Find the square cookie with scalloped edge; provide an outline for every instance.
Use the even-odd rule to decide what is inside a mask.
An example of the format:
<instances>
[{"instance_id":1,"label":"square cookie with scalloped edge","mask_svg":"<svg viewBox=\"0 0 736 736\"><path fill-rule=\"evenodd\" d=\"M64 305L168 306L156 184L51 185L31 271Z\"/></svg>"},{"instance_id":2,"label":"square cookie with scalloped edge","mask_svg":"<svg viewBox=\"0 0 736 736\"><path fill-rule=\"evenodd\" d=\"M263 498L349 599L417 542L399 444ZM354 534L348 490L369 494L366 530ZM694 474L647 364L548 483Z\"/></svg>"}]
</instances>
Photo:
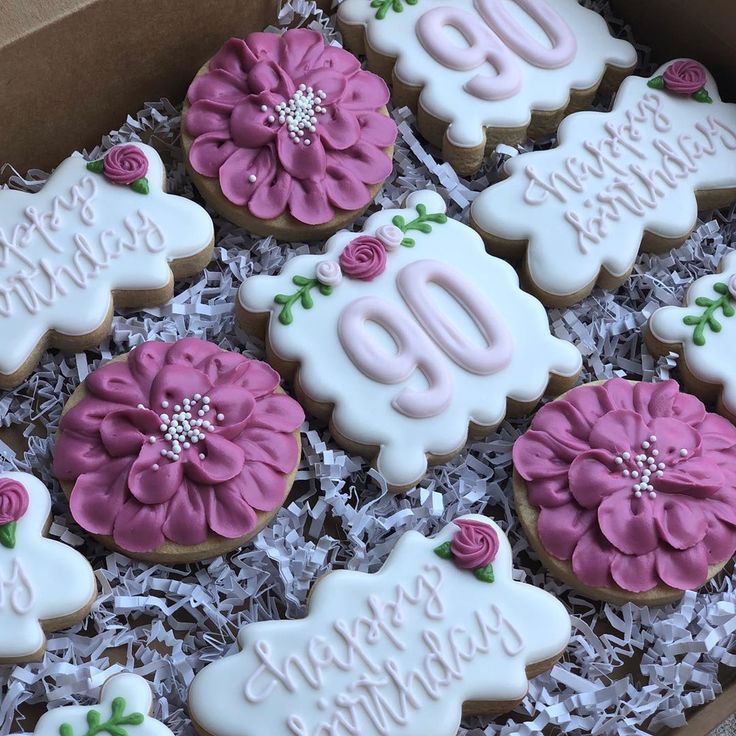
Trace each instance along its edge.
<instances>
[{"instance_id":1,"label":"square cookie with scalloped edge","mask_svg":"<svg viewBox=\"0 0 736 736\"><path fill-rule=\"evenodd\" d=\"M370 216L360 232L341 231L328 240L324 253L298 256L288 261L278 276L258 275L246 279L239 291L237 311L240 322L249 332L266 335L268 361L283 375L293 377L297 397L310 413L329 421L334 438L342 446L372 459L392 490L408 490L425 475L429 463L444 463L462 450L470 432L475 438L490 433L509 414L529 412L546 392L556 394L574 385L581 369L581 356L575 345L551 336L547 314L538 301L520 289L517 274L509 264L486 253L481 238L469 227L446 216L444 200L434 191L410 193L403 208L385 209Z\"/></svg>"},{"instance_id":2,"label":"square cookie with scalloped edge","mask_svg":"<svg viewBox=\"0 0 736 736\"><path fill-rule=\"evenodd\" d=\"M612 37L603 17L582 5L576 0L380 0L346 0L338 7L338 22L348 48L367 56L369 68L392 84L394 105L408 105L417 112L418 128L427 140L441 148L443 157L462 175L469 175L480 169L486 153L500 142L515 145L527 139L553 134L565 114L588 107L601 84L614 89L634 68L638 57L631 43Z\"/></svg>"}]
</instances>

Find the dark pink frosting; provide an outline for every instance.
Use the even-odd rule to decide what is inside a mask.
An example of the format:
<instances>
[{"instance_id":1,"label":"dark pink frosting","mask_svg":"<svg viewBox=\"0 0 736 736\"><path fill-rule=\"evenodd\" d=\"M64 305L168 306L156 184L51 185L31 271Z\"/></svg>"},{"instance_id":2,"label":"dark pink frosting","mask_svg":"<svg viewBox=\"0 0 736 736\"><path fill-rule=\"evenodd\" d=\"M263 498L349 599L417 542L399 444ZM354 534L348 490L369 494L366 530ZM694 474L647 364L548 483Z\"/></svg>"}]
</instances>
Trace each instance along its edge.
<instances>
[{"instance_id":1,"label":"dark pink frosting","mask_svg":"<svg viewBox=\"0 0 736 736\"><path fill-rule=\"evenodd\" d=\"M382 273L386 266L386 249L380 240L371 236L359 236L350 242L340 254L339 263L343 274L351 278L363 280L372 280Z\"/></svg>"},{"instance_id":2,"label":"dark pink frosting","mask_svg":"<svg viewBox=\"0 0 736 736\"><path fill-rule=\"evenodd\" d=\"M378 111L389 101L389 90L381 78L360 68L360 63L352 54L338 47L327 46L319 32L293 28L282 35L260 32L251 34L245 39L230 39L210 62L209 71L194 80L188 91L187 131L194 139L189 156L192 167L203 176L218 178L223 195L235 205L246 206L252 215L261 219L273 219L287 210L298 220L307 224L322 224L334 218L336 210L362 209L371 199L370 186L380 183L391 173L392 161L383 150L394 143L397 129L394 121ZM297 94L308 95L310 89L314 97L314 131L303 129L302 143L294 143L287 120L280 122L277 107L294 99Z\"/></svg>"},{"instance_id":3,"label":"dark pink frosting","mask_svg":"<svg viewBox=\"0 0 736 736\"><path fill-rule=\"evenodd\" d=\"M529 502L539 509L538 534L546 552L559 559L571 561L573 571L582 583L596 587L618 586L633 593L647 591L662 583L678 589L697 589L708 580L708 566L728 561L736 549L736 427L720 416L708 412L696 397L680 392L676 382L635 383L616 378L601 385L579 387L539 410L528 432L516 442L513 452L514 466L527 483Z\"/></svg>"},{"instance_id":4,"label":"dark pink frosting","mask_svg":"<svg viewBox=\"0 0 736 736\"><path fill-rule=\"evenodd\" d=\"M668 66L663 75L665 85L667 89L678 94L691 95L703 88L707 81L706 71L701 64L693 60L679 60Z\"/></svg>"},{"instance_id":5,"label":"dark pink frosting","mask_svg":"<svg viewBox=\"0 0 736 736\"><path fill-rule=\"evenodd\" d=\"M453 523L461 529L453 537L451 541L452 560L461 568L473 570L486 566L494 560L498 552L499 542L495 530L487 524L470 520L459 520Z\"/></svg>"},{"instance_id":6,"label":"dark pink frosting","mask_svg":"<svg viewBox=\"0 0 736 736\"><path fill-rule=\"evenodd\" d=\"M115 184L128 185L133 183L146 175L148 168L148 160L143 151L133 144L115 146L105 156L103 162L103 172L106 179Z\"/></svg>"},{"instance_id":7,"label":"dark pink frosting","mask_svg":"<svg viewBox=\"0 0 736 736\"><path fill-rule=\"evenodd\" d=\"M133 553L157 550L166 540L188 546L204 542L210 531L230 539L246 535L257 525L256 511L272 511L284 500L287 478L297 464L301 447L292 433L304 422L304 412L296 401L277 391L280 376L268 365L193 337L173 343L147 342L131 352L126 361L110 362L94 372L84 381L88 394L62 418L53 467L58 479L74 483L70 504L73 516L82 527L93 534L111 535L118 546ZM178 449L173 440L177 432L182 432Z\"/></svg>"},{"instance_id":8,"label":"dark pink frosting","mask_svg":"<svg viewBox=\"0 0 736 736\"><path fill-rule=\"evenodd\" d=\"M23 485L17 481L9 478L0 478L0 526L8 524L12 522L16 522L26 513L29 503L28 493Z\"/></svg>"}]
</instances>

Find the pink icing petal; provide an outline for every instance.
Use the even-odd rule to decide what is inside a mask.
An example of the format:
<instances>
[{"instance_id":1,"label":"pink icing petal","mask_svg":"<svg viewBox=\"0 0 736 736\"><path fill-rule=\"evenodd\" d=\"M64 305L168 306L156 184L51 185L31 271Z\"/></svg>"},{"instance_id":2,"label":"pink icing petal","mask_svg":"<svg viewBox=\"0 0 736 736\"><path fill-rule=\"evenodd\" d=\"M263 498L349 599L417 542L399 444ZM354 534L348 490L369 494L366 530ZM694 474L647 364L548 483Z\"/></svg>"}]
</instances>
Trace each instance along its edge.
<instances>
[{"instance_id":1,"label":"pink icing petal","mask_svg":"<svg viewBox=\"0 0 736 736\"><path fill-rule=\"evenodd\" d=\"M680 497L662 493L654 507L655 519L659 533L666 542L677 549L685 549L694 545L703 540L707 530L706 516L698 502L687 497Z\"/></svg>"},{"instance_id":2,"label":"pink icing petal","mask_svg":"<svg viewBox=\"0 0 736 736\"><path fill-rule=\"evenodd\" d=\"M203 448L199 446L187 452L184 465L187 478L198 483L207 484L218 484L231 479L239 474L245 461L243 450L232 442L213 432L208 433ZM203 460L199 456L200 451L206 456Z\"/></svg>"},{"instance_id":3,"label":"pink icing petal","mask_svg":"<svg viewBox=\"0 0 736 736\"><path fill-rule=\"evenodd\" d=\"M296 219L303 223L313 225L323 224L333 219L335 213L327 198L324 188L321 184L313 181L301 181L293 178L288 206L291 213Z\"/></svg>"},{"instance_id":4,"label":"pink icing petal","mask_svg":"<svg viewBox=\"0 0 736 736\"><path fill-rule=\"evenodd\" d=\"M57 438L54 457L54 474L61 480L75 480L80 474L91 472L99 468L109 462L110 458L98 439L87 437L68 431L63 431Z\"/></svg>"},{"instance_id":5,"label":"pink icing petal","mask_svg":"<svg viewBox=\"0 0 736 736\"><path fill-rule=\"evenodd\" d=\"M99 398L109 401L134 407L141 403L146 403L147 397L142 392L137 382L132 375L125 361L110 362L88 375L84 384L87 391Z\"/></svg>"},{"instance_id":6,"label":"pink icing petal","mask_svg":"<svg viewBox=\"0 0 736 736\"><path fill-rule=\"evenodd\" d=\"M338 106L330 106L325 114L319 115L318 129L320 138L326 147L335 150L343 150L357 143L361 135L360 125L354 113L342 109Z\"/></svg>"},{"instance_id":7,"label":"pink icing petal","mask_svg":"<svg viewBox=\"0 0 736 736\"><path fill-rule=\"evenodd\" d=\"M237 76L243 76L255 63L257 59L244 40L239 38L231 38L226 42L210 61L209 65L209 69L223 69Z\"/></svg>"},{"instance_id":8,"label":"pink icing petal","mask_svg":"<svg viewBox=\"0 0 736 736\"><path fill-rule=\"evenodd\" d=\"M60 426L62 433L69 432L95 439L99 437L99 426L102 419L110 413L116 411L130 409L124 404L110 402L88 395L85 399L70 409L61 419Z\"/></svg>"},{"instance_id":9,"label":"pink icing petal","mask_svg":"<svg viewBox=\"0 0 736 736\"><path fill-rule=\"evenodd\" d=\"M351 76L360 70L360 61L351 53L347 52L341 48L333 46L325 46L322 53L321 66L329 68L339 72L347 76Z\"/></svg>"},{"instance_id":10,"label":"pink icing petal","mask_svg":"<svg viewBox=\"0 0 736 736\"><path fill-rule=\"evenodd\" d=\"M146 409L127 409L111 412L101 420L99 427L99 435L108 453L112 457L135 456L149 436L159 436L160 418L153 412Z\"/></svg>"},{"instance_id":11,"label":"pink icing petal","mask_svg":"<svg viewBox=\"0 0 736 736\"><path fill-rule=\"evenodd\" d=\"M305 71L320 66L325 46L325 41L319 32L301 28L289 31L280 37L278 62L292 78L298 79Z\"/></svg>"},{"instance_id":12,"label":"pink icing petal","mask_svg":"<svg viewBox=\"0 0 736 736\"><path fill-rule=\"evenodd\" d=\"M223 537L231 539L244 536L253 530L257 524L257 518L255 512L243 498L235 480L221 485L215 490L208 487L203 494L207 518L210 529Z\"/></svg>"},{"instance_id":13,"label":"pink icing petal","mask_svg":"<svg viewBox=\"0 0 736 736\"><path fill-rule=\"evenodd\" d=\"M707 523L707 533L703 541L706 548L707 558L708 565L716 565L730 559L736 554L736 528L718 519L710 518Z\"/></svg>"},{"instance_id":14,"label":"pink icing petal","mask_svg":"<svg viewBox=\"0 0 736 736\"><path fill-rule=\"evenodd\" d=\"M194 137L211 132L229 132L230 124L230 117L233 110L232 104L208 100L199 100L191 105L186 114L185 125L187 132Z\"/></svg>"},{"instance_id":15,"label":"pink icing petal","mask_svg":"<svg viewBox=\"0 0 736 736\"><path fill-rule=\"evenodd\" d=\"M290 98L294 91L294 83L277 64L270 60L263 60L256 63L250 71L248 78L248 83L253 94L257 94L263 92L269 92L285 100Z\"/></svg>"},{"instance_id":16,"label":"pink icing petal","mask_svg":"<svg viewBox=\"0 0 736 736\"><path fill-rule=\"evenodd\" d=\"M364 141L372 144L380 148L387 148L395 143L397 134L397 128L395 122L389 117L381 113L369 111L357 114L357 119L361 129L360 138Z\"/></svg>"},{"instance_id":17,"label":"pink icing petal","mask_svg":"<svg viewBox=\"0 0 736 736\"><path fill-rule=\"evenodd\" d=\"M277 33L265 32L258 31L249 34L245 40L246 44L253 55L257 59L278 59L281 46L281 36Z\"/></svg>"},{"instance_id":18,"label":"pink icing petal","mask_svg":"<svg viewBox=\"0 0 736 736\"><path fill-rule=\"evenodd\" d=\"M672 494L683 494L696 498L705 498L713 495L721 488L724 478L719 468L707 458L699 457L691 457L673 467L667 468L661 478L657 478L657 490Z\"/></svg>"},{"instance_id":19,"label":"pink icing petal","mask_svg":"<svg viewBox=\"0 0 736 736\"><path fill-rule=\"evenodd\" d=\"M192 104L200 100L210 100L234 106L249 93L247 81L223 69L216 69L195 78L188 90L187 99Z\"/></svg>"},{"instance_id":20,"label":"pink icing petal","mask_svg":"<svg viewBox=\"0 0 736 736\"><path fill-rule=\"evenodd\" d=\"M271 142L276 136L277 123L268 123L269 115L276 117L273 107L281 100L268 92L263 92L257 95L250 95L242 101L232 110L232 114L229 118L229 127L232 140L241 148L255 149ZM264 112L261 107L265 105L269 110Z\"/></svg>"},{"instance_id":21,"label":"pink icing petal","mask_svg":"<svg viewBox=\"0 0 736 736\"><path fill-rule=\"evenodd\" d=\"M232 375L228 375L228 382L246 389L256 398L260 398L273 392L280 385L280 376L272 367L263 361L251 360L236 368Z\"/></svg>"},{"instance_id":22,"label":"pink icing petal","mask_svg":"<svg viewBox=\"0 0 736 736\"><path fill-rule=\"evenodd\" d=\"M611 406L611 410L637 411L634 402L634 386L624 379L620 378L615 378L606 382L602 387L606 393Z\"/></svg>"},{"instance_id":23,"label":"pink icing petal","mask_svg":"<svg viewBox=\"0 0 736 736\"><path fill-rule=\"evenodd\" d=\"M388 103L390 95L388 87L382 78L373 73L361 70L351 78L342 96L341 104L344 108L363 111L368 110L377 110L383 107Z\"/></svg>"},{"instance_id":24,"label":"pink icing petal","mask_svg":"<svg viewBox=\"0 0 736 736\"><path fill-rule=\"evenodd\" d=\"M613 454L603 450L590 450L578 456L571 465L569 471L569 482L570 492L577 502L584 507L594 509L605 499L619 493L630 493L634 482L629 478L624 477L619 466L615 465Z\"/></svg>"},{"instance_id":25,"label":"pink icing petal","mask_svg":"<svg viewBox=\"0 0 736 736\"><path fill-rule=\"evenodd\" d=\"M529 502L534 506L548 508L557 507L566 504L575 502L570 493L569 489L568 480L566 474L545 479L526 481L527 487L527 494Z\"/></svg>"},{"instance_id":26,"label":"pink icing petal","mask_svg":"<svg viewBox=\"0 0 736 736\"><path fill-rule=\"evenodd\" d=\"M220 382L227 383L231 382L229 376L240 366L247 366L250 362L247 358L239 353L225 350L220 350L208 356L197 364L198 369L205 373L214 386Z\"/></svg>"},{"instance_id":27,"label":"pink icing petal","mask_svg":"<svg viewBox=\"0 0 736 736\"><path fill-rule=\"evenodd\" d=\"M174 543L189 546L200 544L206 541L208 534L208 529L205 506L202 493L199 487L185 480L166 508L166 519L163 525L162 530L166 538Z\"/></svg>"},{"instance_id":28,"label":"pink icing petal","mask_svg":"<svg viewBox=\"0 0 736 736\"><path fill-rule=\"evenodd\" d=\"M611 564L611 574L615 583L622 589L637 593L644 592L650 590L658 585L659 579L656 570L656 561L657 557L655 551L644 555L627 555L615 552Z\"/></svg>"},{"instance_id":29,"label":"pink icing petal","mask_svg":"<svg viewBox=\"0 0 736 736\"><path fill-rule=\"evenodd\" d=\"M255 398L240 387L223 384L213 387L208 393L210 400L211 414L217 417L221 416L224 418L215 420L210 417L217 427L215 433L228 439L239 433L254 411L256 403Z\"/></svg>"},{"instance_id":30,"label":"pink icing petal","mask_svg":"<svg viewBox=\"0 0 736 736\"><path fill-rule=\"evenodd\" d=\"M277 508L283 502L286 490L286 476L263 463L250 463L244 467L239 477L230 482L237 485L242 496L250 506L259 511L271 511Z\"/></svg>"},{"instance_id":31,"label":"pink icing petal","mask_svg":"<svg viewBox=\"0 0 736 736\"><path fill-rule=\"evenodd\" d=\"M257 401L249 423L251 427L257 427L278 432L293 432L303 424L305 417L303 410L292 398L284 394L273 394L264 396Z\"/></svg>"},{"instance_id":32,"label":"pink icing petal","mask_svg":"<svg viewBox=\"0 0 736 736\"><path fill-rule=\"evenodd\" d=\"M613 547L605 540L594 525L581 537L574 550L571 562L573 571L579 580L586 585L594 587L611 587L612 579L610 572L610 566L615 554Z\"/></svg>"},{"instance_id":33,"label":"pink icing petal","mask_svg":"<svg viewBox=\"0 0 736 736\"><path fill-rule=\"evenodd\" d=\"M293 435L285 433L275 433L269 430L253 427L247 427L240 436L232 441L242 449L246 463L257 462L265 463L283 473L290 473L295 467L299 459L301 447Z\"/></svg>"},{"instance_id":34,"label":"pink icing petal","mask_svg":"<svg viewBox=\"0 0 736 736\"><path fill-rule=\"evenodd\" d=\"M570 560L578 542L594 523L596 518L595 511L584 509L572 503L556 508L542 508L539 515L537 526L538 533L544 547L548 553L561 560Z\"/></svg>"},{"instance_id":35,"label":"pink icing petal","mask_svg":"<svg viewBox=\"0 0 736 736\"><path fill-rule=\"evenodd\" d=\"M331 164L348 170L368 184L376 184L381 183L392 173L393 163L392 159L382 149L364 141L360 140L356 145L344 151L331 151L330 156Z\"/></svg>"},{"instance_id":36,"label":"pink icing petal","mask_svg":"<svg viewBox=\"0 0 736 736\"><path fill-rule=\"evenodd\" d=\"M149 341L137 347L129 353L127 361L129 370L139 385L144 396L150 396L150 389L154 379L165 363L166 356L172 345L156 341Z\"/></svg>"},{"instance_id":37,"label":"pink icing petal","mask_svg":"<svg viewBox=\"0 0 736 736\"><path fill-rule=\"evenodd\" d=\"M708 511L719 519L736 527L736 497L736 493L730 488L728 492L723 488L718 494L718 498L709 498L707 505Z\"/></svg>"},{"instance_id":38,"label":"pink icing petal","mask_svg":"<svg viewBox=\"0 0 736 736\"><path fill-rule=\"evenodd\" d=\"M536 429L545 431L576 454L590 449L590 445L588 440L592 424L575 406L564 400L559 400L550 403L540 409L532 426Z\"/></svg>"},{"instance_id":39,"label":"pink icing petal","mask_svg":"<svg viewBox=\"0 0 736 736\"><path fill-rule=\"evenodd\" d=\"M697 430L681 421L675 418L655 418L650 424L651 433L657 437L656 448L659 452L658 460L669 465L682 462L681 450L685 448L688 452L687 458L698 451L701 443L700 436Z\"/></svg>"},{"instance_id":40,"label":"pink icing petal","mask_svg":"<svg viewBox=\"0 0 736 736\"><path fill-rule=\"evenodd\" d=\"M705 544L700 543L686 550L662 549L657 550L657 571L660 578L664 583L674 588L682 590L696 590L707 581L708 575L707 553Z\"/></svg>"},{"instance_id":41,"label":"pink icing petal","mask_svg":"<svg viewBox=\"0 0 736 736\"><path fill-rule=\"evenodd\" d=\"M218 131L204 134L199 136L193 141L189 154L189 161L195 171L204 176L214 178L218 176L220 167L239 149L229 138L229 131L225 132Z\"/></svg>"},{"instance_id":42,"label":"pink icing petal","mask_svg":"<svg viewBox=\"0 0 736 736\"><path fill-rule=\"evenodd\" d=\"M705 416L716 416L718 415L708 414L702 401L696 397L686 393L678 392L675 398L672 414L674 417L692 426L696 426L705 420ZM731 426L731 435L736 434L732 424Z\"/></svg>"},{"instance_id":43,"label":"pink icing petal","mask_svg":"<svg viewBox=\"0 0 736 736\"><path fill-rule=\"evenodd\" d=\"M98 470L80 475L75 481L70 499L70 509L75 520L81 527L92 534L112 535L114 518L119 512L128 496L127 480L132 461L129 457L109 461Z\"/></svg>"},{"instance_id":44,"label":"pink icing petal","mask_svg":"<svg viewBox=\"0 0 736 736\"><path fill-rule=\"evenodd\" d=\"M708 413L699 428L703 449L705 452L712 451L721 451L731 449L736 447L736 427L726 419L718 415L712 413ZM736 460L736 454L731 456Z\"/></svg>"},{"instance_id":45,"label":"pink icing petal","mask_svg":"<svg viewBox=\"0 0 736 736\"><path fill-rule=\"evenodd\" d=\"M239 148L221 167L219 171L219 182L223 193L228 200L234 204L242 206L249 202L253 194L259 187L263 181L271 178L275 171L276 163L273 151L269 146L265 148ZM250 181L250 176L256 176L256 181Z\"/></svg>"},{"instance_id":46,"label":"pink icing petal","mask_svg":"<svg viewBox=\"0 0 736 736\"><path fill-rule=\"evenodd\" d=\"M356 210L365 206L372 198L371 193L367 186L349 171L328 165L324 185L327 196L331 204L337 208L345 210Z\"/></svg>"},{"instance_id":47,"label":"pink icing petal","mask_svg":"<svg viewBox=\"0 0 736 736\"><path fill-rule=\"evenodd\" d=\"M632 411L626 410L614 410L597 420L592 429L589 438L590 447L605 450L615 455L628 451L634 454L640 450L641 445L652 433L639 415Z\"/></svg>"},{"instance_id":48,"label":"pink icing petal","mask_svg":"<svg viewBox=\"0 0 736 736\"><path fill-rule=\"evenodd\" d=\"M604 498L598 509L598 518L599 528L608 541L620 551L632 555L646 554L660 547L652 501L647 495L637 498L628 490Z\"/></svg>"},{"instance_id":49,"label":"pink icing petal","mask_svg":"<svg viewBox=\"0 0 736 736\"><path fill-rule=\"evenodd\" d=\"M122 549L131 552L145 553L155 551L164 544L165 538L162 529L166 519L166 506L162 504L154 505L148 505L142 504L134 498L130 498L125 503L115 517L113 533L114 542Z\"/></svg>"},{"instance_id":50,"label":"pink icing petal","mask_svg":"<svg viewBox=\"0 0 736 736\"><path fill-rule=\"evenodd\" d=\"M679 391L679 386L673 380L654 384L643 382L633 384L633 392L634 410L640 413L645 423L649 423L652 419L659 417L671 417L675 399Z\"/></svg>"},{"instance_id":51,"label":"pink icing petal","mask_svg":"<svg viewBox=\"0 0 736 736\"><path fill-rule=\"evenodd\" d=\"M173 344L169 345L165 360L165 364L170 365L181 365L189 367L197 367L211 356L220 354L223 352L215 343L195 337L188 337L179 340Z\"/></svg>"},{"instance_id":52,"label":"pink icing petal","mask_svg":"<svg viewBox=\"0 0 736 736\"><path fill-rule=\"evenodd\" d=\"M205 374L198 370L180 365L167 365L159 373L153 381L150 394L150 408L159 414L171 410L173 406L182 402L184 398L191 398L197 393L206 395L212 384ZM163 406L164 401L168 403L168 407Z\"/></svg>"},{"instance_id":53,"label":"pink icing petal","mask_svg":"<svg viewBox=\"0 0 736 736\"><path fill-rule=\"evenodd\" d=\"M170 500L179 489L184 475L184 463L171 461L160 456L161 445L154 445L144 444L138 456L133 463L128 479L128 487L130 491L141 503L153 505L162 504ZM153 469L153 465L159 465L158 470Z\"/></svg>"},{"instance_id":54,"label":"pink icing petal","mask_svg":"<svg viewBox=\"0 0 736 736\"><path fill-rule=\"evenodd\" d=\"M577 455L568 448L558 442L549 434L545 432L530 430L520 437L513 446L512 450L514 467L517 471L526 481L535 480L544 480L550 477L567 476L569 464Z\"/></svg>"},{"instance_id":55,"label":"pink icing petal","mask_svg":"<svg viewBox=\"0 0 736 736\"><path fill-rule=\"evenodd\" d=\"M269 179L262 180L259 186L253 194L248 204L248 208L253 216L266 220L273 219L283 214L287 207L292 188L292 178L287 172L277 168L273 176Z\"/></svg>"},{"instance_id":56,"label":"pink icing petal","mask_svg":"<svg viewBox=\"0 0 736 736\"><path fill-rule=\"evenodd\" d=\"M587 420L592 426L596 420L608 412L616 408L613 404L611 399L604 385L596 385L592 386L581 386L573 389L567 393L564 400L576 408ZM535 421L531 424L535 428Z\"/></svg>"},{"instance_id":57,"label":"pink icing petal","mask_svg":"<svg viewBox=\"0 0 736 736\"><path fill-rule=\"evenodd\" d=\"M329 107L339 104L343 108L342 98L346 90L348 79L341 73L324 67L322 68L317 68L304 74L300 81L308 87L312 87L316 91L321 91L326 93L325 104ZM318 119L321 121L321 115Z\"/></svg>"},{"instance_id":58,"label":"pink icing petal","mask_svg":"<svg viewBox=\"0 0 736 736\"><path fill-rule=\"evenodd\" d=\"M288 130L286 126L281 126L277 138L277 152L280 163L291 176L301 180L311 179L318 180L324 175L326 163L326 154L319 137L313 137L311 144L295 143L288 135Z\"/></svg>"}]
</instances>

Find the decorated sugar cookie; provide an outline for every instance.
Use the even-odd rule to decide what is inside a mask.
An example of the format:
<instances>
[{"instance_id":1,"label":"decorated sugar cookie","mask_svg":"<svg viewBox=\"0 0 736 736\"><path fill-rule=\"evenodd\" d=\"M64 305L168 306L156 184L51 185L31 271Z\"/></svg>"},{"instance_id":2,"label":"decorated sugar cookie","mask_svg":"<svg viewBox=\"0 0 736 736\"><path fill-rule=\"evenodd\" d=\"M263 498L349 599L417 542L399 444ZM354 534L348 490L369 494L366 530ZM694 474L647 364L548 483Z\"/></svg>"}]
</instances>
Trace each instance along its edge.
<instances>
[{"instance_id":1,"label":"decorated sugar cookie","mask_svg":"<svg viewBox=\"0 0 736 736\"><path fill-rule=\"evenodd\" d=\"M301 407L280 388L280 377L269 365L194 337L173 343L147 342L91 373L68 401L64 409L55 452L54 470L68 496L75 521L107 546L137 558L166 562L186 562L210 558L239 547L258 533L280 508L292 485L300 457L299 427L305 419Z\"/></svg>"},{"instance_id":2,"label":"decorated sugar cookie","mask_svg":"<svg viewBox=\"0 0 736 736\"><path fill-rule=\"evenodd\" d=\"M238 639L241 652L206 666L195 678L190 689L190 712L197 731L208 736L259 736L263 734L306 736L355 733L364 736L455 736L463 713L499 713L512 709L527 693L528 679L550 668L566 648L570 634L570 617L561 603L547 592L513 580L511 548L503 532L488 518L468 515L451 524L431 539L411 530L401 538L382 569L376 575L343 570L326 575L311 592L308 617L300 620L261 622L244 626Z\"/></svg>"},{"instance_id":3,"label":"decorated sugar cookie","mask_svg":"<svg viewBox=\"0 0 736 736\"><path fill-rule=\"evenodd\" d=\"M63 629L82 620L88 613L96 596L97 588L93 571L84 557L72 548L60 542L46 538L44 534L50 521L51 499L48 491L41 481L28 473L11 472L0 474L0 664L34 661L42 658L46 645L46 633Z\"/></svg>"},{"instance_id":4,"label":"decorated sugar cookie","mask_svg":"<svg viewBox=\"0 0 736 736\"><path fill-rule=\"evenodd\" d=\"M614 379L604 383L581 386L540 409L527 432L513 445L514 485L517 512L534 547L552 573L590 597L621 604L631 600L642 605L656 605L678 600L685 590L697 590L722 569L736 551L736 428L723 418L708 411L696 397L681 392L675 380L653 384Z\"/></svg>"},{"instance_id":5,"label":"decorated sugar cookie","mask_svg":"<svg viewBox=\"0 0 736 736\"><path fill-rule=\"evenodd\" d=\"M272 235L287 240L321 240L353 222L366 209L392 170L392 155L397 129L386 108L390 93L382 78L362 69L359 60L341 47L327 44L319 32L306 29L291 29L282 34L253 32L244 39L232 38L201 69L189 89L183 113L183 141L192 178L202 194L216 210L236 224L262 235Z\"/></svg>"},{"instance_id":6,"label":"decorated sugar cookie","mask_svg":"<svg viewBox=\"0 0 736 736\"><path fill-rule=\"evenodd\" d=\"M331 419L333 434L344 447L374 457L376 466L394 491L409 488L422 478L429 463L443 462L459 452L467 441L469 424L474 436L486 435L506 417L508 403L513 413L530 410L548 389L554 394L573 385L581 369L581 356L573 344L551 337L546 313L538 301L519 289L517 275L507 263L486 254L481 238L468 227L446 216L444 200L432 191L412 192L403 209L388 209L370 216L361 233L339 232L328 241L324 254L299 256L288 261L279 276L257 276L246 279L239 292L240 319L248 330L266 333L270 360L281 373L298 371L295 384L305 406L315 414Z\"/></svg>"},{"instance_id":7,"label":"decorated sugar cookie","mask_svg":"<svg viewBox=\"0 0 736 736\"><path fill-rule=\"evenodd\" d=\"M736 371L732 370L736 339L736 253L730 252L722 261L719 272L699 278L688 289L685 306L669 306L658 309L649 320L647 332L647 344L652 352L661 356L673 350L680 354L679 370L680 376L689 389L705 400L717 404L719 412L736 424Z\"/></svg>"},{"instance_id":8,"label":"decorated sugar cookie","mask_svg":"<svg viewBox=\"0 0 736 736\"><path fill-rule=\"evenodd\" d=\"M202 269L210 259L213 241L213 224L206 211L191 201L164 193L165 175L162 160L153 148L133 142L114 147L100 160L89 162L77 155L67 159L58 167L40 192L33 194L8 189L0 191L0 341L4 346L0 354L0 387L8 388L18 384L29 374L48 345L75 352L98 344L108 332L113 306L134 307L161 304L173 295L173 279L191 275Z\"/></svg>"},{"instance_id":9,"label":"decorated sugar cookie","mask_svg":"<svg viewBox=\"0 0 736 736\"><path fill-rule=\"evenodd\" d=\"M151 688L147 681L138 675L127 673L122 673L113 676L107 680L103 687L99 704L90 706L78 705L55 708L47 711L39 720L33 732L34 736L97 736L101 734L108 736L173 736L171 731L162 723L149 715L152 709L153 701Z\"/></svg>"},{"instance_id":10,"label":"decorated sugar cookie","mask_svg":"<svg viewBox=\"0 0 736 736\"><path fill-rule=\"evenodd\" d=\"M678 60L662 67L652 78L630 77L622 84L611 113L585 112L571 116L561 124L557 148L520 155L506 163L508 179L487 189L474 201L470 217L493 253L515 260L523 258L529 287L546 305L557 306L571 304L586 296L595 285L613 289L628 278L640 248L657 253L680 245L690 234L697 220L697 210L724 206L736 200L736 105L722 102L714 79L700 64L691 60Z\"/></svg>"},{"instance_id":11,"label":"decorated sugar cookie","mask_svg":"<svg viewBox=\"0 0 736 736\"><path fill-rule=\"evenodd\" d=\"M603 80L614 87L635 67L637 56L631 44L612 37L602 16L572 0L353 0L346 0L338 6L338 20L347 45L357 53L366 53L369 67L393 83L393 102L418 109L418 128L426 138L442 148L443 155L461 175L471 174L481 167L486 151L500 142L516 144L527 138L553 134L566 112L589 105Z\"/></svg>"}]
</instances>

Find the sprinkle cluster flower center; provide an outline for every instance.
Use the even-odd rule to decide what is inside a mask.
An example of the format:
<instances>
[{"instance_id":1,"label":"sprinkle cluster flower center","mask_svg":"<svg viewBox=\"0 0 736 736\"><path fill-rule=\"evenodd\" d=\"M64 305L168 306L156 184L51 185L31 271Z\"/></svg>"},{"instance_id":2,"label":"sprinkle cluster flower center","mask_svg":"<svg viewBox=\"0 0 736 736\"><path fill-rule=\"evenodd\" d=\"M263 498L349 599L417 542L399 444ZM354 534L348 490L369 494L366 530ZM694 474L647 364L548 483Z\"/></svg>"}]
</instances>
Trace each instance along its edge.
<instances>
[{"instance_id":1,"label":"sprinkle cluster flower center","mask_svg":"<svg viewBox=\"0 0 736 736\"><path fill-rule=\"evenodd\" d=\"M275 114L269 115L267 119L269 123L286 124L289 132L289 136L296 145L302 143L306 146L310 146L312 142L308 135L310 133L315 133L318 120L316 115L325 113L326 109L322 104L328 95L321 89L316 90L301 83L298 89L288 101L281 102L274 107ZM264 112L268 112L268 107L264 105L260 108Z\"/></svg>"},{"instance_id":2,"label":"sprinkle cluster flower center","mask_svg":"<svg viewBox=\"0 0 736 736\"><path fill-rule=\"evenodd\" d=\"M663 476L667 468L667 464L659 459L659 451L655 446L657 439L656 435L651 435L648 440L641 441L640 449L644 452L634 455L632 461L632 453L628 451L624 452L615 458L615 465L620 466L629 465L621 470L622 475L633 480L632 489L633 495L638 498L642 497L643 493L647 493L650 498L654 499L657 495L654 484L654 480ZM680 457L687 457L689 451L683 448L679 451Z\"/></svg>"}]
</instances>

